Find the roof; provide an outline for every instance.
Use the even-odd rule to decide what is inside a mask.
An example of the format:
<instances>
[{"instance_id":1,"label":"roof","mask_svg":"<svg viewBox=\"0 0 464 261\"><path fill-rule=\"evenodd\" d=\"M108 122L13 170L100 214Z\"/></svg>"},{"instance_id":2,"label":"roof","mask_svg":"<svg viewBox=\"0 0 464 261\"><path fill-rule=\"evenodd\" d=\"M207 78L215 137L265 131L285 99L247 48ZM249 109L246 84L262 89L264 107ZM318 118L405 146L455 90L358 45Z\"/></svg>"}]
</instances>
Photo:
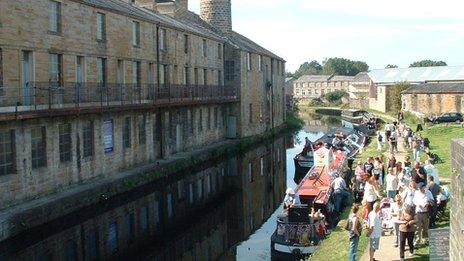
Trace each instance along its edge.
<instances>
[{"instance_id":1,"label":"roof","mask_svg":"<svg viewBox=\"0 0 464 261\"><path fill-rule=\"evenodd\" d=\"M371 80L371 79L368 74L367 72L361 72L359 73L355 76L354 77L353 82L370 82Z\"/></svg>"},{"instance_id":2,"label":"roof","mask_svg":"<svg viewBox=\"0 0 464 261\"><path fill-rule=\"evenodd\" d=\"M176 12L175 17L180 20L193 26L198 27L198 30L206 30L218 37L222 37L224 41L226 41L233 46L239 49L246 51L264 55L273 58L284 61L284 59L278 56L261 46L244 36L238 33L233 31L229 33L225 33L203 20L199 15L184 8L179 8Z\"/></svg>"},{"instance_id":3,"label":"roof","mask_svg":"<svg viewBox=\"0 0 464 261\"><path fill-rule=\"evenodd\" d=\"M434 94L455 93L464 93L464 82L452 83L447 83L424 83L416 85L414 85L402 92L405 94Z\"/></svg>"},{"instance_id":4,"label":"roof","mask_svg":"<svg viewBox=\"0 0 464 261\"><path fill-rule=\"evenodd\" d=\"M330 75L304 75L297 79L295 82L330 82L349 81L353 81L354 77L355 76L332 75L334 74Z\"/></svg>"},{"instance_id":5,"label":"roof","mask_svg":"<svg viewBox=\"0 0 464 261\"><path fill-rule=\"evenodd\" d=\"M195 25L183 22L167 15L164 15L148 9L132 4L119 0L79 0L79 2L99 8L108 10L112 12L118 13L154 23L159 23L166 26L201 35L219 40L220 36L212 31Z\"/></svg>"},{"instance_id":6,"label":"roof","mask_svg":"<svg viewBox=\"0 0 464 261\"><path fill-rule=\"evenodd\" d=\"M427 82L450 81L464 81L464 66L436 66L434 67L423 67L403 68L399 68L381 69L371 70L368 74L372 81L377 84L384 83L392 83L403 82L416 83Z\"/></svg>"}]
</instances>

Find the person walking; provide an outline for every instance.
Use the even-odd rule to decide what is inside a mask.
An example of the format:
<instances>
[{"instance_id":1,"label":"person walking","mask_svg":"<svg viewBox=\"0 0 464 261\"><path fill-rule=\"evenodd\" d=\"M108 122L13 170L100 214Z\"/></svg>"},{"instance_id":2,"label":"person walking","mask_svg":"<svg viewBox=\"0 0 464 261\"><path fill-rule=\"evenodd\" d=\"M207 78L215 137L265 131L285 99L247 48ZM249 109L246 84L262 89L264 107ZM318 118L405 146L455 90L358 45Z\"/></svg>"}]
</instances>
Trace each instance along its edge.
<instances>
[{"instance_id":1,"label":"person walking","mask_svg":"<svg viewBox=\"0 0 464 261\"><path fill-rule=\"evenodd\" d=\"M428 176L428 181L427 188L431 193L433 197L434 201L430 203L429 224L429 228L433 228L436 226L437 208L437 199L439 195L441 192L441 187L434 182L434 177L432 176Z\"/></svg>"},{"instance_id":2,"label":"person walking","mask_svg":"<svg viewBox=\"0 0 464 261\"><path fill-rule=\"evenodd\" d=\"M396 195L394 199L396 201L392 204L391 209L392 220L394 223L395 240L394 245L397 248L400 240L399 226L399 222L398 222L403 210L403 204L402 199L400 195Z\"/></svg>"},{"instance_id":3,"label":"person walking","mask_svg":"<svg viewBox=\"0 0 464 261\"><path fill-rule=\"evenodd\" d=\"M356 261L356 254L358 246L360 235L361 237L362 228L362 224L358 215L359 206L355 203L352 208L352 212L349 217L347 226L349 233L350 246L349 251L349 261Z\"/></svg>"},{"instance_id":4,"label":"person walking","mask_svg":"<svg viewBox=\"0 0 464 261\"><path fill-rule=\"evenodd\" d=\"M398 151L397 145L398 137L397 133L394 131L393 131L390 136L389 140L390 146L390 153L397 153Z\"/></svg>"},{"instance_id":5,"label":"person walking","mask_svg":"<svg viewBox=\"0 0 464 261\"><path fill-rule=\"evenodd\" d=\"M412 178L420 188L421 184L426 185L427 181L427 174L425 170L420 164L421 163L417 162L414 164L414 168L412 172Z\"/></svg>"},{"instance_id":6,"label":"person walking","mask_svg":"<svg viewBox=\"0 0 464 261\"><path fill-rule=\"evenodd\" d=\"M417 138L412 140L412 144L411 144L413 151L413 159L417 162L421 161L420 160L420 142Z\"/></svg>"},{"instance_id":7,"label":"person walking","mask_svg":"<svg viewBox=\"0 0 464 261\"><path fill-rule=\"evenodd\" d=\"M398 220L399 225L400 239L400 261L404 261L404 255L406 240L407 240L411 257L414 255L414 245L413 241L414 237L414 233L416 230L415 226L417 221L415 217L413 209L409 206L406 206L400 215L399 222Z\"/></svg>"},{"instance_id":8,"label":"person walking","mask_svg":"<svg viewBox=\"0 0 464 261\"><path fill-rule=\"evenodd\" d=\"M377 151L379 151L379 153L382 149L383 136L382 135L380 131L377 131Z\"/></svg>"},{"instance_id":9,"label":"person walking","mask_svg":"<svg viewBox=\"0 0 464 261\"><path fill-rule=\"evenodd\" d=\"M398 178L396 174L394 173L394 169L389 167L388 172L386 179L386 185L387 197L391 199L393 199L395 198L398 187Z\"/></svg>"},{"instance_id":10,"label":"person walking","mask_svg":"<svg viewBox=\"0 0 464 261\"><path fill-rule=\"evenodd\" d=\"M374 260L375 251L379 249L380 242L380 238L382 234L381 221L379 216L380 212L380 203L376 201L373 207L373 211L370 212L368 216L369 240L370 238L369 245L369 253L370 261L374 261L375 259Z\"/></svg>"},{"instance_id":11,"label":"person walking","mask_svg":"<svg viewBox=\"0 0 464 261\"><path fill-rule=\"evenodd\" d=\"M426 184L419 184L419 189L415 193L413 199L413 203L415 206L417 224L417 228L416 233L417 235L415 244L416 246L422 243L428 244L428 239L429 217L429 211L431 207L431 204L433 200L433 197L430 191L426 190Z\"/></svg>"},{"instance_id":12,"label":"person walking","mask_svg":"<svg viewBox=\"0 0 464 261\"><path fill-rule=\"evenodd\" d=\"M335 201L335 212L340 214L343 209L344 205L344 203L348 201L348 202L351 201L351 194L348 190L346 183L343 176L341 175L340 175L332 181L331 186L333 188Z\"/></svg>"},{"instance_id":13,"label":"person walking","mask_svg":"<svg viewBox=\"0 0 464 261\"><path fill-rule=\"evenodd\" d=\"M379 197L379 193L380 189L377 182L372 174L368 173L366 175L366 181L364 189L364 198L362 199L366 200L368 208L369 214L373 209L374 204Z\"/></svg>"},{"instance_id":14,"label":"person walking","mask_svg":"<svg viewBox=\"0 0 464 261\"><path fill-rule=\"evenodd\" d=\"M424 169L426 172L427 176L433 176L434 180L434 184L435 183L438 185L440 185L440 182L438 170L432 163L430 159L426 160L424 165Z\"/></svg>"}]
</instances>

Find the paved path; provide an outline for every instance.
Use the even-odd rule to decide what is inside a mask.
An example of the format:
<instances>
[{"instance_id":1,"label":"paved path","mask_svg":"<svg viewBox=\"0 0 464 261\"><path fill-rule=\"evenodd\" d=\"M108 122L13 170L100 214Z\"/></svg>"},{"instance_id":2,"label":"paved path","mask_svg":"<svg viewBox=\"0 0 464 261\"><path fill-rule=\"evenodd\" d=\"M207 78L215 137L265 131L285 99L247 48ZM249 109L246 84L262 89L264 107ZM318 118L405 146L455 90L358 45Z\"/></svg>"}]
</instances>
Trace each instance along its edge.
<instances>
[{"instance_id":1,"label":"paved path","mask_svg":"<svg viewBox=\"0 0 464 261\"><path fill-rule=\"evenodd\" d=\"M395 235L388 234L381 237L380 242L379 250L375 252L374 258L381 261L400 260L399 255L399 248L394 246ZM408 154L404 145L403 138L398 138L398 153L395 153L396 160L400 162L404 162L405 156ZM369 261L369 245L360 260L363 261ZM405 260L408 260L407 256L408 252L408 247L406 247Z\"/></svg>"}]
</instances>

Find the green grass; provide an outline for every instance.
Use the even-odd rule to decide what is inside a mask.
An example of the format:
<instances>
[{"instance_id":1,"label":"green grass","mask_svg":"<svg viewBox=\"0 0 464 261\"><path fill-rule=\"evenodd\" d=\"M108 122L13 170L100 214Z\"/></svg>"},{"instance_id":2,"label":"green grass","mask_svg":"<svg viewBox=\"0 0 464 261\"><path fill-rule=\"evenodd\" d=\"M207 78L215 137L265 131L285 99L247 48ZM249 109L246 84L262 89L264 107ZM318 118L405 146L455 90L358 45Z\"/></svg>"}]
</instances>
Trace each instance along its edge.
<instances>
[{"instance_id":1,"label":"green grass","mask_svg":"<svg viewBox=\"0 0 464 261\"><path fill-rule=\"evenodd\" d=\"M321 242L321 245L313 256L308 259L310 260L327 260L329 261L348 260L349 248L349 239L348 232L344 228L347 218L350 212L350 208L347 208L341 215L341 220L336 228L334 228L329 236ZM358 260L362 256L367 246L368 242L366 235L365 234L367 230L363 229L363 233L360 238L356 255Z\"/></svg>"},{"instance_id":2,"label":"green grass","mask_svg":"<svg viewBox=\"0 0 464 261\"><path fill-rule=\"evenodd\" d=\"M443 162L435 164L439 172L440 177L447 178L451 178L451 139L456 138L464 138L464 128L459 125L449 125L439 124L441 125L436 125L425 128L421 133L422 137L427 137L430 141L430 145L432 152L438 155ZM421 161L426 159L424 154L421 155Z\"/></svg>"}]
</instances>

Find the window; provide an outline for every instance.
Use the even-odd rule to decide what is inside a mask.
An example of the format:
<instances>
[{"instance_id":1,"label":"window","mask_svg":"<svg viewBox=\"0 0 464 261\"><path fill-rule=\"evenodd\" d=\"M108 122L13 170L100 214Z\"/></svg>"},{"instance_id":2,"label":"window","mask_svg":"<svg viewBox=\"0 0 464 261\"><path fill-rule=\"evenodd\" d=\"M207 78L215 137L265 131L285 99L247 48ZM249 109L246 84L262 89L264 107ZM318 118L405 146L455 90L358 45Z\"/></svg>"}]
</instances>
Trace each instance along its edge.
<instances>
[{"instance_id":1,"label":"window","mask_svg":"<svg viewBox=\"0 0 464 261\"><path fill-rule=\"evenodd\" d=\"M187 113L188 120L189 124L189 130L192 135L194 132L194 116L192 112L193 111L189 109Z\"/></svg>"},{"instance_id":2,"label":"window","mask_svg":"<svg viewBox=\"0 0 464 261\"><path fill-rule=\"evenodd\" d=\"M210 106L208 109L207 122L207 126L208 130L210 130L212 126L211 116L212 116L211 110Z\"/></svg>"},{"instance_id":3,"label":"window","mask_svg":"<svg viewBox=\"0 0 464 261\"><path fill-rule=\"evenodd\" d=\"M158 200L156 199L155 198L154 205L154 217L155 225L159 225L161 220L160 209L160 205Z\"/></svg>"},{"instance_id":4,"label":"window","mask_svg":"<svg viewBox=\"0 0 464 261\"><path fill-rule=\"evenodd\" d=\"M199 179L197 182L197 198L200 199L203 197L203 179Z\"/></svg>"},{"instance_id":5,"label":"window","mask_svg":"<svg viewBox=\"0 0 464 261\"><path fill-rule=\"evenodd\" d=\"M160 50L165 51L167 46L166 43L166 29L160 29L159 32L159 42Z\"/></svg>"},{"instance_id":6,"label":"window","mask_svg":"<svg viewBox=\"0 0 464 261\"><path fill-rule=\"evenodd\" d=\"M74 261L72 260L77 260L77 247L75 242L73 241L69 241L66 243L65 244L64 250L65 254L65 260Z\"/></svg>"},{"instance_id":7,"label":"window","mask_svg":"<svg viewBox=\"0 0 464 261\"><path fill-rule=\"evenodd\" d=\"M4 131L0 131L0 176L3 175L14 174L15 172L15 130L6 130Z\"/></svg>"},{"instance_id":8,"label":"window","mask_svg":"<svg viewBox=\"0 0 464 261\"><path fill-rule=\"evenodd\" d=\"M49 56L49 63L50 61L49 68L49 78L51 82L57 83L61 83L62 81L62 56L61 54L57 54L51 53Z\"/></svg>"},{"instance_id":9,"label":"window","mask_svg":"<svg viewBox=\"0 0 464 261\"><path fill-rule=\"evenodd\" d=\"M189 85L190 81L189 80L190 77L189 72L189 67L184 67L183 74L183 84L185 85Z\"/></svg>"},{"instance_id":10,"label":"window","mask_svg":"<svg viewBox=\"0 0 464 261\"><path fill-rule=\"evenodd\" d=\"M234 73L235 67L234 69L235 64L234 61L225 61L225 80L228 81L233 81L234 79Z\"/></svg>"},{"instance_id":11,"label":"window","mask_svg":"<svg viewBox=\"0 0 464 261\"><path fill-rule=\"evenodd\" d=\"M49 12L49 31L55 33L61 33L61 3L56 1L50 1Z\"/></svg>"},{"instance_id":12,"label":"window","mask_svg":"<svg viewBox=\"0 0 464 261\"><path fill-rule=\"evenodd\" d=\"M141 233L142 232L147 232L148 230L148 214L149 214L148 210L148 206L145 206L140 209L140 228Z\"/></svg>"},{"instance_id":13,"label":"window","mask_svg":"<svg viewBox=\"0 0 464 261\"><path fill-rule=\"evenodd\" d=\"M172 194L170 193L168 194L167 195L167 214L169 218L172 217L173 213L173 209Z\"/></svg>"},{"instance_id":14,"label":"window","mask_svg":"<svg viewBox=\"0 0 464 261\"><path fill-rule=\"evenodd\" d=\"M184 52L187 54L189 50L189 36L185 34L184 37Z\"/></svg>"},{"instance_id":15,"label":"window","mask_svg":"<svg viewBox=\"0 0 464 261\"><path fill-rule=\"evenodd\" d=\"M59 144L60 162L66 162L71 161L71 125L72 124L69 123L65 124L60 124L59 127Z\"/></svg>"},{"instance_id":16,"label":"window","mask_svg":"<svg viewBox=\"0 0 464 261\"><path fill-rule=\"evenodd\" d=\"M133 30L132 39L132 43L134 47L139 47L140 45L140 23L136 21L133 21L132 32Z\"/></svg>"},{"instance_id":17,"label":"window","mask_svg":"<svg viewBox=\"0 0 464 261\"><path fill-rule=\"evenodd\" d=\"M202 43L203 57L207 57L207 43L206 39L203 39Z\"/></svg>"},{"instance_id":18,"label":"window","mask_svg":"<svg viewBox=\"0 0 464 261\"><path fill-rule=\"evenodd\" d=\"M106 23L105 14L101 13L97 13L97 40L104 41L106 38Z\"/></svg>"},{"instance_id":19,"label":"window","mask_svg":"<svg viewBox=\"0 0 464 261\"><path fill-rule=\"evenodd\" d=\"M125 81L124 80L124 61L122 60L117 60L117 67L116 78L116 82L118 86L122 87L122 85Z\"/></svg>"},{"instance_id":20,"label":"window","mask_svg":"<svg viewBox=\"0 0 464 261\"><path fill-rule=\"evenodd\" d=\"M178 180L180 181L177 181L177 196L179 197L176 197L180 200L184 198L184 184L182 180Z\"/></svg>"},{"instance_id":21,"label":"window","mask_svg":"<svg viewBox=\"0 0 464 261\"><path fill-rule=\"evenodd\" d=\"M218 44L218 59L222 59L223 53L222 49L222 45L220 44Z\"/></svg>"},{"instance_id":22,"label":"window","mask_svg":"<svg viewBox=\"0 0 464 261\"><path fill-rule=\"evenodd\" d=\"M221 86L223 85L223 80L222 71L219 70L218 73L218 85Z\"/></svg>"},{"instance_id":23,"label":"window","mask_svg":"<svg viewBox=\"0 0 464 261\"><path fill-rule=\"evenodd\" d=\"M141 145L145 145L146 143L146 116L144 115L139 117L138 133L139 143Z\"/></svg>"},{"instance_id":24,"label":"window","mask_svg":"<svg viewBox=\"0 0 464 261\"><path fill-rule=\"evenodd\" d=\"M40 127L36 127L31 129L31 154L32 168L34 169L42 167L44 167L47 165L46 152L46 130L44 126Z\"/></svg>"},{"instance_id":25,"label":"window","mask_svg":"<svg viewBox=\"0 0 464 261\"><path fill-rule=\"evenodd\" d=\"M131 121L130 117L126 117L124 121L123 134L122 132L123 142L123 149L126 149L131 147Z\"/></svg>"},{"instance_id":26,"label":"window","mask_svg":"<svg viewBox=\"0 0 464 261\"><path fill-rule=\"evenodd\" d=\"M217 128L219 124L218 119L218 109L216 106L214 109L214 128Z\"/></svg>"},{"instance_id":27,"label":"window","mask_svg":"<svg viewBox=\"0 0 464 261\"><path fill-rule=\"evenodd\" d=\"M200 133L203 129L203 112L201 108L199 111L199 131Z\"/></svg>"},{"instance_id":28,"label":"window","mask_svg":"<svg viewBox=\"0 0 464 261\"><path fill-rule=\"evenodd\" d=\"M100 255L99 254L99 246L98 242L99 242L98 234L96 230L91 230L88 234L87 240L85 242L85 252L84 259L87 260L92 261L99 260Z\"/></svg>"},{"instance_id":29,"label":"window","mask_svg":"<svg viewBox=\"0 0 464 261\"><path fill-rule=\"evenodd\" d=\"M194 68L194 84L197 85L199 84L199 75L198 68Z\"/></svg>"},{"instance_id":30,"label":"window","mask_svg":"<svg viewBox=\"0 0 464 261\"><path fill-rule=\"evenodd\" d=\"M167 81L168 77L167 76L167 65L160 65L159 68L159 82L161 85L165 85Z\"/></svg>"},{"instance_id":31,"label":"window","mask_svg":"<svg viewBox=\"0 0 464 261\"><path fill-rule=\"evenodd\" d=\"M106 58L103 58L99 57L98 59L97 57L97 81L100 86L106 86Z\"/></svg>"},{"instance_id":32,"label":"window","mask_svg":"<svg viewBox=\"0 0 464 261\"><path fill-rule=\"evenodd\" d=\"M263 60L262 62L262 57L260 54L258 57L258 70L261 71L262 71L262 64Z\"/></svg>"},{"instance_id":33,"label":"window","mask_svg":"<svg viewBox=\"0 0 464 261\"><path fill-rule=\"evenodd\" d=\"M124 220L125 226L126 241L129 243L131 243L134 241L135 237L135 228L134 230L135 224L135 217L134 213L127 213L125 216Z\"/></svg>"},{"instance_id":34,"label":"window","mask_svg":"<svg viewBox=\"0 0 464 261\"><path fill-rule=\"evenodd\" d=\"M132 82L134 87L140 88L141 86L141 63L140 61L136 61L132 63Z\"/></svg>"},{"instance_id":35,"label":"window","mask_svg":"<svg viewBox=\"0 0 464 261\"><path fill-rule=\"evenodd\" d=\"M211 176L212 175L208 174L206 180L206 194L209 195L212 191Z\"/></svg>"},{"instance_id":36,"label":"window","mask_svg":"<svg viewBox=\"0 0 464 261\"><path fill-rule=\"evenodd\" d=\"M118 226L116 222L113 222L109 224L107 235L107 244L108 252L111 254L113 254L117 252L118 250Z\"/></svg>"},{"instance_id":37,"label":"window","mask_svg":"<svg viewBox=\"0 0 464 261\"><path fill-rule=\"evenodd\" d=\"M248 180L250 183L253 182L253 171L252 166L253 168L251 161L248 165L248 172L247 170L248 176Z\"/></svg>"},{"instance_id":38,"label":"window","mask_svg":"<svg viewBox=\"0 0 464 261\"><path fill-rule=\"evenodd\" d=\"M253 108L252 104L249 104L249 123L253 123Z\"/></svg>"},{"instance_id":39,"label":"window","mask_svg":"<svg viewBox=\"0 0 464 261\"><path fill-rule=\"evenodd\" d=\"M208 83L208 76L207 69L203 69L203 85L207 85Z\"/></svg>"},{"instance_id":40,"label":"window","mask_svg":"<svg viewBox=\"0 0 464 261\"><path fill-rule=\"evenodd\" d=\"M191 205L194 201L194 196L193 187L193 183L190 183L189 186L189 202Z\"/></svg>"},{"instance_id":41,"label":"window","mask_svg":"<svg viewBox=\"0 0 464 261\"><path fill-rule=\"evenodd\" d=\"M264 159L265 158L261 157L260 162L260 172L261 176L264 176Z\"/></svg>"},{"instance_id":42,"label":"window","mask_svg":"<svg viewBox=\"0 0 464 261\"><path fill-rule=\"evenodd\" d=\"M246 56L247 69L250 70L252 69L251 57L251 53L247 53Z\"/></svg>"},{"instance_id":43,"label":"window","mask_svg":"<svg viewBox=\"0 0 464 261\"><path fill-rule=\"evenodd\" d=\"M3 59L2 50L0 47L0 96L3 96L4 95L3 90Z\"/></svg>"}]
</instances>

